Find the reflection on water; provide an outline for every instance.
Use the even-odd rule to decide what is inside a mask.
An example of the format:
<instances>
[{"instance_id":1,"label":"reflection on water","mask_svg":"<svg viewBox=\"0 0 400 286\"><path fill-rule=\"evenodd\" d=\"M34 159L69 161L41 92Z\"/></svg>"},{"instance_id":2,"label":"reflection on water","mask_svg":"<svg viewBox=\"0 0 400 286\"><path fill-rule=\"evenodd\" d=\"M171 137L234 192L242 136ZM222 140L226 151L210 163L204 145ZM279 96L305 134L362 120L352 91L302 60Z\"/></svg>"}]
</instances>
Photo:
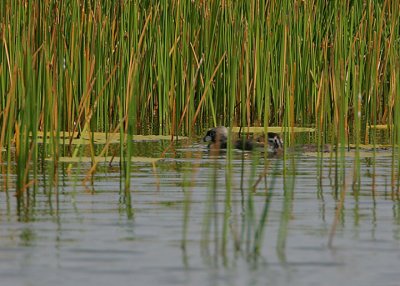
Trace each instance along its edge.
<instances>
[{"instance_id":1,"label":"reflection on water","mask_svg":"<svg viewBox=\"0 0 400 286\"><path fill-rule=\"evenodd\" d=\"M50 178L44 172L38 179L38 189L27 194L22 207L18 208L12 187L0 193L0 267L1 285L104 285L128 283L138 285L265 285L266 281L271 285L336 285L340 283L355 285L398 285L397 263L400 257L400 225L399 204L392 173L392 150L360 155L358 169L355 157L349 154L343 161L336 162L334 156L319 157L315 154L298 153L266 160L258 153L233 152L230 167L227 163L227 153L211 158L205 146L191 145L170 150L165 160L156 163L156 168L147 163L134 163L131 179L131 210L121 189L120 168L118 163L100 166L89 189L80 184L91 164L82 163L71 175L67 175L65 165L61 166L57 190L48 188ZM139 143L140 152L157 157L165 147L154 143ZM231 181L227 180L226 173L232 173ZM328 245L331 237L333 246Z\"/></svg>"}]
</instances>

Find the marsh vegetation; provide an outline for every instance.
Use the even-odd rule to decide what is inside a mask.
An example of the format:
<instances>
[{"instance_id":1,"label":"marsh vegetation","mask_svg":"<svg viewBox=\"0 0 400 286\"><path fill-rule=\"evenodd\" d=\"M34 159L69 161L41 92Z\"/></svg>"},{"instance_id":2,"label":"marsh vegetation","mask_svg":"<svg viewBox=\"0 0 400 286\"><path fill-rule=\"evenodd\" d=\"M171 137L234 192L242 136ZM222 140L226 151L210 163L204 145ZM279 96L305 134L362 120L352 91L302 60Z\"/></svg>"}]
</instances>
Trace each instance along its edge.
<instances>
[{"instance_id":1,"label":"marsh vegetation","mask_svg":"<svg viewBox=\"0 0 400 286\"><path fill-rule=\"evenodd\" d=\"M240 256L254 266L264 262L269 242L266 232L269 225L276 238L277 261L286 263L288 234L295 212L296 198L305 194L309 201L317 202L322 223L318 231L324 239L324 244L332 248L336 234L346 228L346 207L353 209L354 227L358 227L363 214L359 209L361 200L368 200L375 212L377 202L391 203L393 235L398 243L399 155L400 123L400 2L387 0L343 1L231 1L130 1L80 1L18 1L0 0L0 120L1 216L29 223L38 218L38 211L62 221L63 210L79 212L79 199L85 200L84 193L102 198L98 190L104 190L103 176L110 179L106 197L117 204L107 214L117 212L128 225L150 210L139 204L146 188L155 198L162 197L154 211L179 210L179 243L186 264L191 242L198 242L205 261L228 266ZM284 152L279 156L268 156L267 152L237 152L229 143L234 136L251 136L269 132L279 133L284 143ZM206 147L198 144L207 129L219 125L230 126L226 153L210 155ZM327 199L334 206L328 211L329 221L324 218ZM143 203L148 206L151 200L147 193ZM300 203L304 214L309 205ZM306 144L314 146L310 151L303 148ZM189 232L194 228L197 238ZM72 201L67 207L64 199Z\"/></svg>"}]
</instances>

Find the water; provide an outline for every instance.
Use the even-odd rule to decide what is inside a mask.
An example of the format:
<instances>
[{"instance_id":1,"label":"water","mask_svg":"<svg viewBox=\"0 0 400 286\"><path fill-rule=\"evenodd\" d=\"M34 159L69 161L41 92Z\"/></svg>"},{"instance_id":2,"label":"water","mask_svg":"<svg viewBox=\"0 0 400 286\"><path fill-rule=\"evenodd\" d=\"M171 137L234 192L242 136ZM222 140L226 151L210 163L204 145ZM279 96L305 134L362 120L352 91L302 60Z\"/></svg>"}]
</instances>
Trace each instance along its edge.
<instances>
[{"instance_id":1,"label":"water","mask_svg":"<svg viewBox=\"0 0 400 286\"><path fill-rule=\"evenodd\" d=\"M340 204L339 191L335 186L335 163L328 158L323 159L321 184L318 188L317 156L296 153L294 164L281 158L270 158L266 183L271 187L272 195L259 256L255 260L247 234L249 222L245 215L249 210L249 180L254 161L257 176L264 172L264 160L245 152L244 189L240 190L242 167L242 152L234 152L232 200L226 254L222 254L222 233L225 202L225 176L226 154L212 159L203 145L183 146L168 154L169 158L156 164L156 173L150 163L135 163L131 181L131 210L120 191L119 166L101 166L95 176L94 185L86 189L80 184L90 166L81 163L77 177L65 175L60 168L59 197L50 196L44 184L50 179L41 174L39 188L22 212L18 213L13 189L0 193L0 285L121 285L127 283L131 285L366 285L398 285L400 276L398 269L400 258L400 203L392 196L391 181L391 151L377 152L375 165L371 164L372 153L364 154L360 161L361 173L361 186L359 196L354 196L351 186L354 160L352 156L346 157L346 195L331 246L328 243L337 208ZM264 180L262 180L253 196L255 228L258 223L265 204ZM183 186L190 181L190 201L189 220L185 243L182 242L185 200ZM215 197L211 191L214 174L218 174ZM294 189L287 188L285 196L284 185L289 186L294 173Z\"/></svg>"}]
</instances>

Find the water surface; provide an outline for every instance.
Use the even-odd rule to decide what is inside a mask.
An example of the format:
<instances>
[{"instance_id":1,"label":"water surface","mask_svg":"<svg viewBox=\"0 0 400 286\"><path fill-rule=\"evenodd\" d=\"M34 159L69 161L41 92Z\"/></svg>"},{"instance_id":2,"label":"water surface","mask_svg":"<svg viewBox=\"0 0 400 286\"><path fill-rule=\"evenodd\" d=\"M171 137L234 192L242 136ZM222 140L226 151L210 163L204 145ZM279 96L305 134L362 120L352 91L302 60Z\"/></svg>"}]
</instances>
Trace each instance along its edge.
<instances>
[{"instance_id":1,"label":"water surface","mask_svg":"<svg viewBox=\"0 0 400 286\"><path fill-rule=\"evenodd\" d=\"M165 159L156 163L132 163L131 186L131 202L127 203L121 185L119 164L100 165L91 186L84 187L81 183L90 167L90 163L81 163L73 169L73 175L66 175L66 163L61 166L57 192L49 188L50 180L46 172L40 175L37 190L19 211L12 187L0 193L0 285L121 285L127 283L131 285L361 285L398 285L400 276L398 269L400 258L400 228L399 203L392 190L392 159L390 150L364 155L360 160L361 188L355 193L352 187L355 156L346 156L343 166L330 157L319 160L315 154L296 153L294 156L271 158L266 162L262 156L234 151L232 167L232 190L226 243L221 242L226 202L226 153L212 158L204 146L196 144L182 144L168 153ZM259 255L253 255L251 241L265 206L268 190L272 194ZM147 142L137 146L141 153L158 157L166 143ZM262 179L254 193L248 188L267 169L266 181ZM338 207L340 211L331 247L329 241ZM184 230L184 207L188 207L188 227ZM340 167L344 166L345 188L341 185ZM344 205L340 207L340 194L345 189ZM249 220L251 205L255 208L253 217ZM252 179L252 169L257 176Z\"/></svg>"}]
</instances>

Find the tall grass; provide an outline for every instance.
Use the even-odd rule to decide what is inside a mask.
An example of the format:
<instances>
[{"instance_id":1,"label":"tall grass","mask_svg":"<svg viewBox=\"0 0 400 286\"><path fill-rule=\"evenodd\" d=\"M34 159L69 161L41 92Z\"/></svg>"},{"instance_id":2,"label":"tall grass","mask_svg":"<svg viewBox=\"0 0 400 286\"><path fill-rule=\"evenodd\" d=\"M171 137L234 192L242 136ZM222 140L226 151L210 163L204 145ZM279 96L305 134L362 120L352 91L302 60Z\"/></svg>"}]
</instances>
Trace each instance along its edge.
<instances>
[{"instance_id":1,"label":"tall grass","mask_svg":"<svg viewBox=\"0 0 400 286\"><path fill-rule=\"evenodd\" d=\"M28 186L36 177L24 168L37 160L36 131L52 132L43 156L60 156L59 137L64 130L71 138L85 131L111 131L118 127L125 134L141 133L149 125L153 127L153 133L168 134L191 134L194 126L211 119L213 124L262 125L274 124L293 125L314 125L318 127L318 140L321 144L327 140L326 131L332 130L335 143L346 145L350 131L358 144L370 140L365 130L366 126L379 123L398 126L395 116L398 109L400 52L399 22L400 10L398 1L231 1L128 1L17 1L5 0L0 2L0 144L8 150L17 143L17 162L21 169L19 187ZM11 160L11 156L0 153L0 161ZM398 145L398 136L393 136L394 143Z\"/></svg>"}]
</instances>

